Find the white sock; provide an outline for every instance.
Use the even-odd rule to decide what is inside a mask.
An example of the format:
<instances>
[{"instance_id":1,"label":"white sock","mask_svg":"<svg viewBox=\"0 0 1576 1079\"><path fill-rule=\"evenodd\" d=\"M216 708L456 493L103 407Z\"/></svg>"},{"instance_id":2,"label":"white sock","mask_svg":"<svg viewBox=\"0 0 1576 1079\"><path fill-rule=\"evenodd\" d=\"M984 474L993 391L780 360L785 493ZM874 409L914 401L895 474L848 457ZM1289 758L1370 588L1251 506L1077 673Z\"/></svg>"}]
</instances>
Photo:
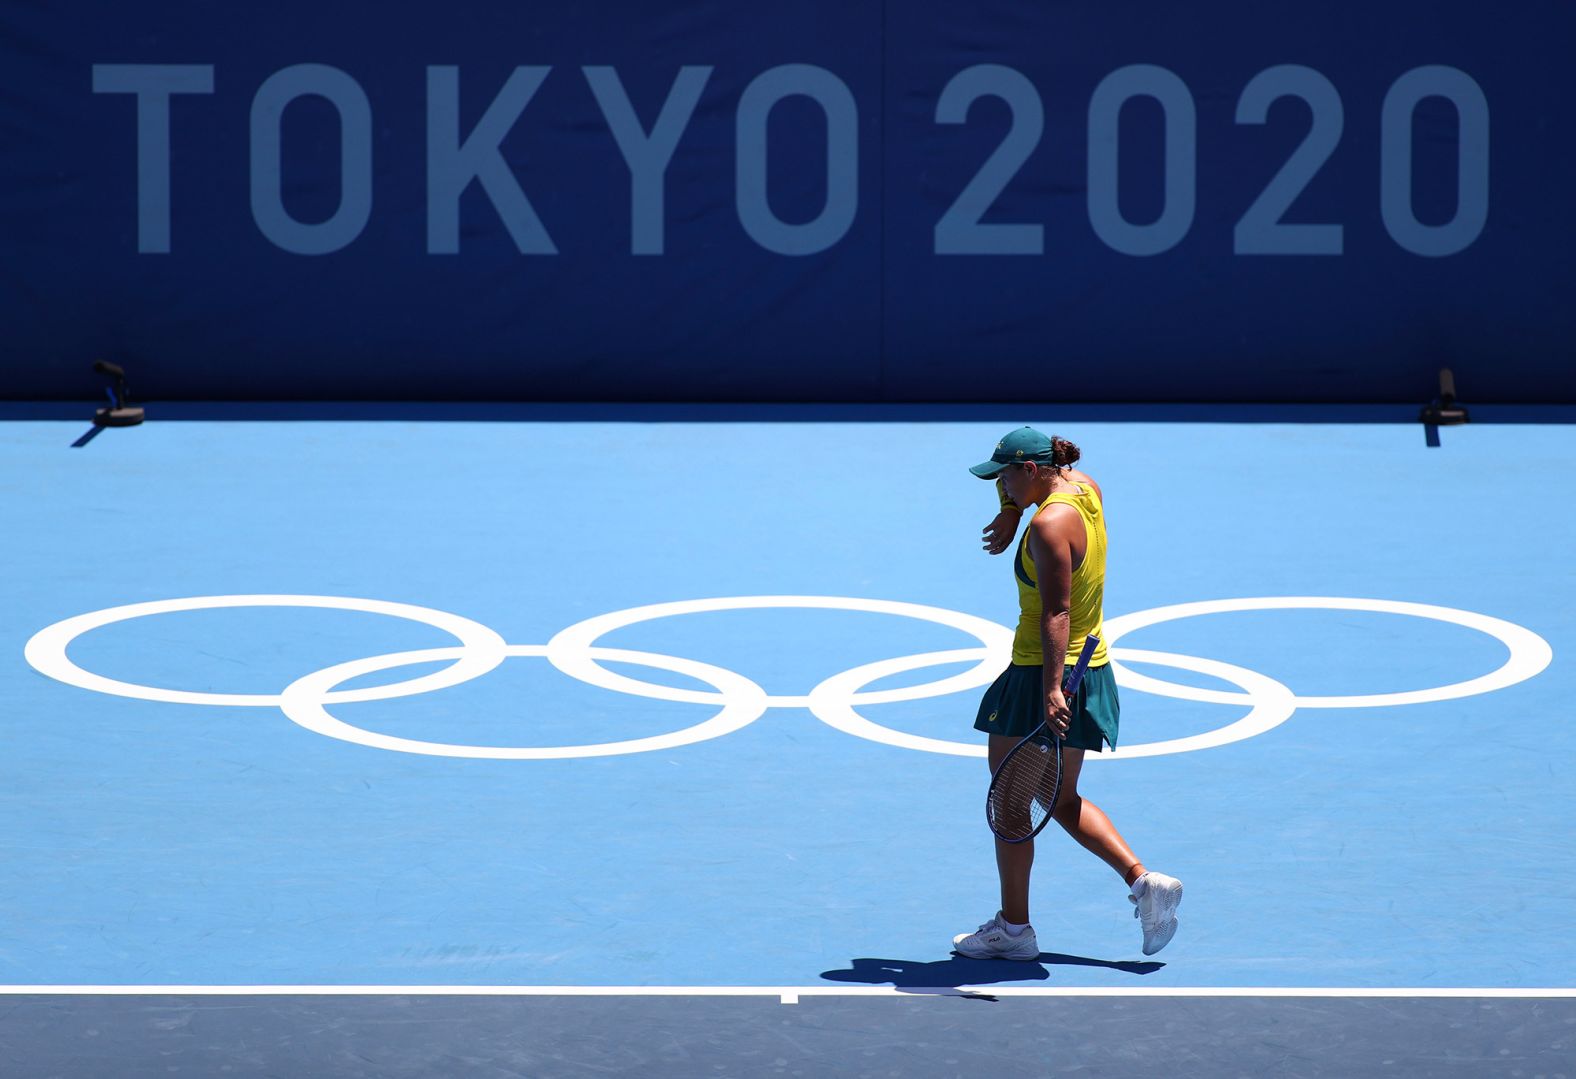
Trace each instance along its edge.
<instances>
[{"instance_id":1,"label":"white sock","mask_svg":"<svg viewBox=\"0 0 1576 1079\"><path fill-rule=\"evenodd\" d=\"M1005 929L1009 936L1017 937L1030 927L1030 923L1018 924L1007 921L1003 915L999 920L999 924Z\"/></svg>"},{"instance_id":2,"label":"white sock","mask_svg":"<svg viewBox=\"0 0 1576 1079\"><path fill-rule=\"evenodd\" d=\"M1131 894L1137 897L1141 897L1148 887L1145 875L1141 875L1132 882L1129 886Z\"/></svg>"}]
</instances>

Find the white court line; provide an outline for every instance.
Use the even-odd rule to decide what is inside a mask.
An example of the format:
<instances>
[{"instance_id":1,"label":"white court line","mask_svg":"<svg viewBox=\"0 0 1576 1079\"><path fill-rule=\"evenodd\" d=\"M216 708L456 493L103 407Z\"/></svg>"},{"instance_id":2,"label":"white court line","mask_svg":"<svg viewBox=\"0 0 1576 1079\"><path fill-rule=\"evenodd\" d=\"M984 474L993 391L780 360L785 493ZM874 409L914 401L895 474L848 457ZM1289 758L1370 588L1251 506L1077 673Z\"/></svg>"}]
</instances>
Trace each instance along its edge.
<instances>
[{"instance_id":1,"label":"white court line","mask_svg":"<svg viewBox=\"0 0 1576 1079\"><path fill-rule=\"evenodd\" d=\"M418 996L707 997L776 997L784 1004L798 1003L801 997L862 997L961 996L1087 998L1106 997L1204 998L1336 998L1576 999L1576 987L1507 988L1493 987L1151 987L1000 986L988 983L979 985L930 987L856 986L570 986L500 985L0 985L0 995L105 996L177 995L182 996Z\"/></svg>"}]
</instances>

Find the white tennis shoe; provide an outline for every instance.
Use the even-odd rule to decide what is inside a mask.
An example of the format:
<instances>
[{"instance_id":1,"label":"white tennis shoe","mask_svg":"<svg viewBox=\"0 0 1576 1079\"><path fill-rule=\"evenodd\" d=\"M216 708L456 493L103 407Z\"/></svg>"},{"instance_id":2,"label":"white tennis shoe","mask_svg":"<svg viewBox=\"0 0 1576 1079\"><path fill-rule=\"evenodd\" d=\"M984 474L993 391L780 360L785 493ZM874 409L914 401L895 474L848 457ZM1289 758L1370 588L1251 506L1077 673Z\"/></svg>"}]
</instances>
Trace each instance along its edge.
<instances>
[{"instance_id":1,"label":"white tennis shoe","mask_svg":"<svg viewBox=\"0 0 1576 1079\"><path fill-rule=\"evenodd\" d=\"M981 925L976 932L956 936L953 940L954 951L968 958L985 959L997 958L1019 960L1036 960L1040 953L1033 927L1025 928L1021 934L1014 936L1007 931L999 913L989 921Z\"/></svg>"},{"instance_id":2,"label":"white tennis shoe","mask_svg":"<svg viewBox=\"0 0 1576 1079\"><path fill-rule=\"evenodd\" d=\"M1147 872L1132 883L1133 892L1128 898L1135 904L1134 917L1140 920L1143 939L1142 950L1145 955L1155 954L1167 945L1175 934L1178 923L1175 913L1182 899L1183 885L1178 879L1155 872Z\"/></svg>"}]
</instances>

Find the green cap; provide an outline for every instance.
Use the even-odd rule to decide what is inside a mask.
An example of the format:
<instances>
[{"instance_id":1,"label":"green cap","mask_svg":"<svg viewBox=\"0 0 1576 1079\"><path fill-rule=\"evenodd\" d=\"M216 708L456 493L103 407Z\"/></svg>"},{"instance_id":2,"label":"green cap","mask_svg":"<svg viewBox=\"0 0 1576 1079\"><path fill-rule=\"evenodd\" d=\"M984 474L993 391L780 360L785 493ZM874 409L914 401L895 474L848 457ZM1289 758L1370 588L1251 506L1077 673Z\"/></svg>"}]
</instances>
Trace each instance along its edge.
<instances>
[{"instance_id":1,"label":"green cap","mask_svg":"<svg viewBox=\"0 0 1576 1079\"><path fill-rule=\"evenodd\" d=\"M1037 430L1026 426L1007 434L998 442L990 460L971 467L969 471L981 479L994 479L1007 465L1032 461L1043 463L1054 461L1054 448L1052 438Z\"/></svg>"}]
</instances>

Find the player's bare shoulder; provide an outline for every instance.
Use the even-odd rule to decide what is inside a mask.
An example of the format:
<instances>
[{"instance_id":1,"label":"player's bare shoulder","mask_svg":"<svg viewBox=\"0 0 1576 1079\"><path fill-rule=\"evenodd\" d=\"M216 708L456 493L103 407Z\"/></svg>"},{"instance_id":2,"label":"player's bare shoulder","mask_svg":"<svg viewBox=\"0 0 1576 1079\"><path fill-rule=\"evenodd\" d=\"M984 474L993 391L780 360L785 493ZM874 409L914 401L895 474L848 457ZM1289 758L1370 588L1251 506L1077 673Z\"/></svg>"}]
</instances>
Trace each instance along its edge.
<instances>
[{"instance_id":1,"label":"player's bare shoulder","mask_svg":"<svg viewBox=\"0 0 1576 1079\"><path fill-rule=\"evenodd\" d=\"M1031 547L1034 541L1049 545L1065 545L1077 542L1083 535L1082 518L1076 508L1065 502L1053 502L1043 506L1030 521Z\"/></svg>"}]
</instances>

